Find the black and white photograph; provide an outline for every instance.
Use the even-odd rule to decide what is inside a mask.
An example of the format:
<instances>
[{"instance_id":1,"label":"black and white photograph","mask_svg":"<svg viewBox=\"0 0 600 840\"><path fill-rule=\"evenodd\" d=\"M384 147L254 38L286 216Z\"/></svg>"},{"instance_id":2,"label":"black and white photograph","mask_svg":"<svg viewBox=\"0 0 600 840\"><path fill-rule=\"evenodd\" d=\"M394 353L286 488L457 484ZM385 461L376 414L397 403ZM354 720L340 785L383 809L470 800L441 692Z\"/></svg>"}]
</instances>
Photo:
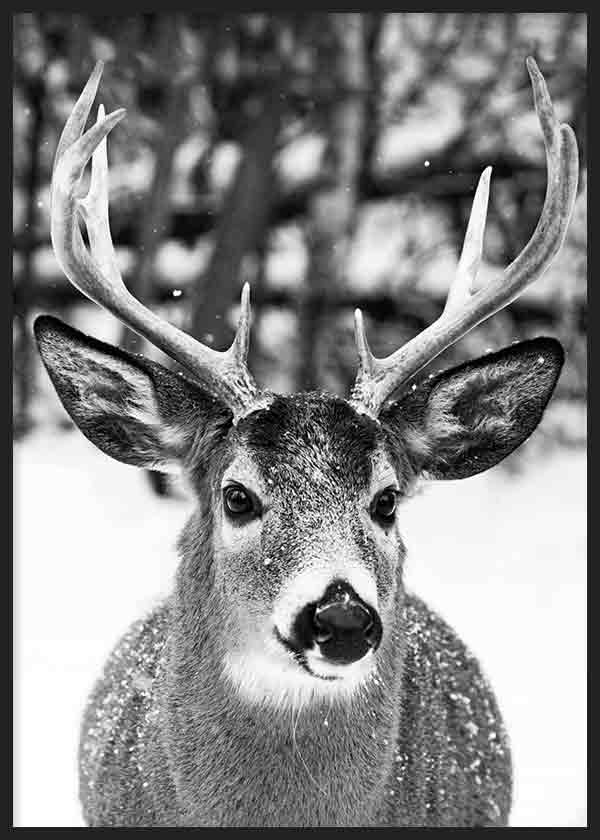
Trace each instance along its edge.
<instances>
[{"instance_id":1,"label":"black and white photograph","mask_svg":"<svg viewBox=\"0 0 600 840\"><path fill-rule=\"evenodd\" d=\"M588 827L587 796L587 189L588 15L584 12L288 12L168 11L109 13L12 12L12 467L13 471L12 674L13 827L347 827Z\"/></svg>"}]
</instances>

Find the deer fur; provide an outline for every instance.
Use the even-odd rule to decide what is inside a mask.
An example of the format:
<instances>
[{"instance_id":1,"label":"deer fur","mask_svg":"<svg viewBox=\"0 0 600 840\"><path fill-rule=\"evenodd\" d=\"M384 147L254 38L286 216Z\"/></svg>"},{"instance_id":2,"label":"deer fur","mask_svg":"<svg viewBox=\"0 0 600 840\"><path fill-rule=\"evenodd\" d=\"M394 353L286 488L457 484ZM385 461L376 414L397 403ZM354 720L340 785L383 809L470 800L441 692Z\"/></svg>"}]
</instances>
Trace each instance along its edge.
<instances>
[{"instance_id":1,"label":"deer fur","mask_svg":"<svg viewBox=\"0 0 600 840\"><path fill-rule=\"evenodd\" d=\"M421 478L464 478L495 465L522 443L538 424L560 373L564 355L557 341L543 338L523 342L431 377L386 406L377 420L359 412L348 401L323 393L270 396L267 405L234 422L230 410L195 383L156 364L90 338L53 318L41 317L34 326L40 352L62 402L84 434L111 457L138 466L180 465L197 505L178 542L180 562L172 595L162 606L132 626L111 655L86 708L80 747L80 797L89 826L500 826L508 823L511 798L511 758L498 705L479 665L450 627L403 585L402 504ZM379 611L383 628L380 647L352 665L327 666L309 652L304 661L279 642L303 601L315 599L332 578L344 578ZM261 499L261 515L241 526L226 522L221 487L232 477ZM392 484L400 500L394 525L382 527L373 518L370 505L380 490Z\"/></svg>"}]
</instances>

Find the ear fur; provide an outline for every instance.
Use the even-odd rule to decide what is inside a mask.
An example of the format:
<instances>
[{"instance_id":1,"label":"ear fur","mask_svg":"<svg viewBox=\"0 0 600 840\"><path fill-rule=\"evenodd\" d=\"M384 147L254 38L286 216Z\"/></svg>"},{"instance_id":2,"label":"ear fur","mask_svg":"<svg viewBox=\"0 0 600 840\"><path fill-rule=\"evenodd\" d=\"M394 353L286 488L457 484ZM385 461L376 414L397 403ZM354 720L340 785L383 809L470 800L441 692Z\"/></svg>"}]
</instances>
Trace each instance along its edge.
<instances>
[{"instance_id":1,"label":"ear fur","mask_svg":"<svg viewBox=\"0 0 600 840\"><path fill-rule=\"evenodd\" d=\"M560 343L552 338L541 337L516 344L433 376L384 410L379 418L393 440L392 446L404 446L418 471L436 479L457 479L474 475L499 463L527 439L539 423L558 379L564 360L564 354Z\"/></svg>"},{"instance_id":2,"label":"ear fur","mask_svg":"<svg viewBox=\"0 0 600 840\"><path fill-rule=\"evenodd\" d=\"M63 405L75 423L87 438L106 454L127 464L169 472L184 459L190 448L199 427L214 419L226 420L229 410L195 383L170 371L160 364L132 354L88 336L52 316L39 316L34 323L34 332L41 357Z\"/></svg>"}]
</instances>

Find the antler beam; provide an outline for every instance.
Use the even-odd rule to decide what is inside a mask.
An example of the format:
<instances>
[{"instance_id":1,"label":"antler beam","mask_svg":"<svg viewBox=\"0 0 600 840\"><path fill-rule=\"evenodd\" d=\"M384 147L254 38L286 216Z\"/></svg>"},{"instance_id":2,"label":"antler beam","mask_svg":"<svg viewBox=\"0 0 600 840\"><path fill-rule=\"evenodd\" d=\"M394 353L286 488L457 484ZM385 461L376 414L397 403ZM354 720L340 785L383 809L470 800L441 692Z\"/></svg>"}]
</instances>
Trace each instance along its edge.
<instances>
[{"instance_id":1,"label":"antler beam","mask_svg":"<svg viewBox=\"0 0 600 840\"><path fill-rule=\"evenodd\" d=\"M246 366L249 338L250 311L248 283L242 291L240 320L234 341L228 351L220 352L206 346L156 315L129 293L119 271L110 231L108 213L108 176L106 136L125 115L125 109L119 109L106 116L101 105L96 124L83 134L102 73L103 63L98 61L64 128L58 146L54 163L51 193L51 234L54 251L61 268L74 286L183 366L215 396L221 399L232 409L235 421L245 414L257 401L259 391ZM82 199L77 196L79 181L91 156L92 160L92 177L88 195ZM86 249L80 228L80 215L84 220L88 231L91 253Z\"/></svg>"},{"instance_id":2,"label":"antler beam","mask_svg":"<svg viewBox=\"0 0 600 840\"><path fill-rule=\"evenodd\" d=\"M477 187L457 272L451 285L443 313L432 325L388 357L376 358L370 351L360 310L355 311L355 330L359 361L359 369L351 397L352 404L359 410L376 418L386 399L443 351L483 321L511 303L529 285L544 273L562 246L575 201L578 177L578 152L575 136L569 125L558 124L544 78L532 57L526 61L533 88L535 108L543 133L547 164L547 191L540 219L530 241L500 277L483 286L478 279L487 209L491 171L489 167L483 172Z\"/></svg>"}]
</instances>

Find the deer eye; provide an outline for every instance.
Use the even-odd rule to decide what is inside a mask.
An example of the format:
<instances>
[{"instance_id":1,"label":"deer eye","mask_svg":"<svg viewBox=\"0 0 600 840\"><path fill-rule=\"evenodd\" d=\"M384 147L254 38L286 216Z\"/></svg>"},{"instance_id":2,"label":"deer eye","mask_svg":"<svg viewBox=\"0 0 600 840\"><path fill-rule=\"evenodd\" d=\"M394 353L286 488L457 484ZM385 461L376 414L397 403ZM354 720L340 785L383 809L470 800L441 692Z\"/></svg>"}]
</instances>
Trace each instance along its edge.
<instances>
[{"instance_id":1,"label":"deer eye","mask_svg":"<svg viewBox=\"0 0 600 840\"><path fill-rule=\"evenodd\" d=\"M248 518L252 515L256 515L258 511L256 509L253 499L245 489L238 485L233 485L223 489L224 506L225 512L231 519Z\"/></svg>"},{"instance_id":2,"label":"deer eye","mask_svg":"<svg viewBox=\"0 0 600 840\"><path fill-rule=\"evenodd\" d=\"M372 510L372 517L384 525L388 525L393 522L395 515L398 494L396 490L389 488L382 491L376 498Z\"/></svg>"}]
</instances>

